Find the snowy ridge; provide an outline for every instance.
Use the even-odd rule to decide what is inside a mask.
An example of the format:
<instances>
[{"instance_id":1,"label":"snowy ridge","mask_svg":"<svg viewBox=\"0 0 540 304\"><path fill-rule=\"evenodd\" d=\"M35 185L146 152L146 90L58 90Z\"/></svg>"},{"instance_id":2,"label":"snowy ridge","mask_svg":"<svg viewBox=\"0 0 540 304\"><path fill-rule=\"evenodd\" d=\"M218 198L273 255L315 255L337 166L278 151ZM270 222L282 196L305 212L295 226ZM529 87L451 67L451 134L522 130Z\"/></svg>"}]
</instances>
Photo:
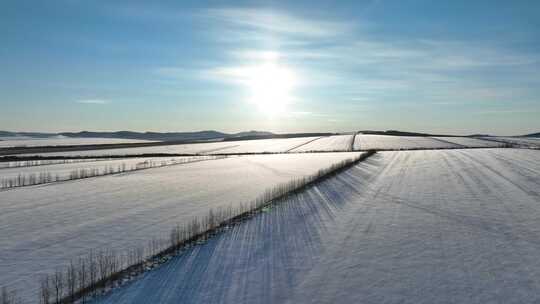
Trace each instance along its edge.
<instances>
[{"instance_id":1,"label":"snowy ridge","mask_svg":"<svg viewBox=\"0 0 540 304\"><path fill-rule=\"evenodd\" d=\"M327 151L333 152L342 151L351 151L351 142L354 138L354 135L333 135L335 136L322 137L318 139L294 149L290 152L304 152Z\"/></svg>"},{"instance_id":2,"label":"snowy ridge","mask_svg":"<svg viewBox=\"0 0 540 304\"><path fill-rule=\"evenodd\" d=\"M464 147L478 148L482 147L484 148L493 147L504 147L504 144L502 143L491 141L474 138L468 137L432 137L438 140L446 141L452 143L454 143L460 145Z\"/></svg>"},{"instance_id":3,"label":"snowy ridge","mask_svg":"<svg viewBox=\"0 0 540 304\"><path fill-rule=\"evenodd\" d=\"M380 150L405 150L438 149L478 148L488 148L507 147L502 143L466 137L432 137L410 136L376 135L368 134L357 134L355 138L354 150L360 151L373 149Z\"/></svg>"},{"instance_id":4,"label":"snowy ridge","mask_svg":"<svg viewBox=\"0 0 540 304\"><path fill-rule=\"evenodd\" d=\"M505 143L513 145L515 147L525 148L536 149L540 149L540 138L526 137L483 137L483 139L488 140L494 142Z\"/></svg>"},{"instance_id":5,"label":"snowy ridge","mask_svg":"<svg viewBox=\"0 0 540 304\"><path fill-rule=\"evenodd\" d=\"M462 146L451 143L438 140L429 137L407 136L379 135L363 134L358 134L355 138L354 150L369 150L373 149L380 150L397 150L420 149L431 149L454 148L460 148Z\"/></svg>"}]
</instances>

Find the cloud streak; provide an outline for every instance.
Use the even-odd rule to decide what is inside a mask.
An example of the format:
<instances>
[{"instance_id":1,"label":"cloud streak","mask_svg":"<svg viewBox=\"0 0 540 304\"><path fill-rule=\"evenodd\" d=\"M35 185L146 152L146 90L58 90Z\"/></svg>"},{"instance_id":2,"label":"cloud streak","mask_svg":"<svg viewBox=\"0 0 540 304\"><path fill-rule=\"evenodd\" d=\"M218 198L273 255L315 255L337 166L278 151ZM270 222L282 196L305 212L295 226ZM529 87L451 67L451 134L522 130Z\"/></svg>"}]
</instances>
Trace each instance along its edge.
<instances>
[{"instance_id":1,"label":"cloud streak","mask_svg":"<svg viewBox=\"0 0 540 304\"><path fill-rule=\"evenodd\" d=\"M109 104L110 102L109 100L99 99L80 99L82 100L77 100L76 103L83 104L89 104L102 105Z\"/></svg>"},{"instance_id":2,"label":"cloud streak","mask_svg":"<svg viewBox=\"0 0 540 304\"><path fill-rule=\"evenodd\" d=\"M292 69L299 80L299 88L306 91L298 93L299 98L321 100L340 99L354 102L355 106L378 102L389 102L437 104L467 104L516 100L529 100L539 93L530 84L539 83L540 73L533 68L540 63L540 55L519 51L499 42L495 44L488 41L465 41L412 37L389 37L368 32L357 21L355 26L341 20L313 18L277 10L229 7L199 11L198 19L217 35L209 37L222 51L223 60L193 63L202 68L164 67L157 70L157 76L183 81L185 77L231 85L245 83L257 66L270 59L278 60L284 66ZM319 96L312 90L319 90ZM354 96L353 100L345 96Z\"/></svg>"},{"instance_id":3,"label":"cloud streak","mask_svg":"<svg viewBox=\"0 0 540 304\"><path fill-rule=\"evenodd\" d=\"M227 26L239 29L260 31L280 34L304 36L316 38L336 36L341 33L346 33L350 31L352 27L348 23L333 21L324 21L294 16L290 14L275 10L248 8L222 8L220 9L210 9L205 11L203 15L207 18Z\"/></svg>"}]
</instances>

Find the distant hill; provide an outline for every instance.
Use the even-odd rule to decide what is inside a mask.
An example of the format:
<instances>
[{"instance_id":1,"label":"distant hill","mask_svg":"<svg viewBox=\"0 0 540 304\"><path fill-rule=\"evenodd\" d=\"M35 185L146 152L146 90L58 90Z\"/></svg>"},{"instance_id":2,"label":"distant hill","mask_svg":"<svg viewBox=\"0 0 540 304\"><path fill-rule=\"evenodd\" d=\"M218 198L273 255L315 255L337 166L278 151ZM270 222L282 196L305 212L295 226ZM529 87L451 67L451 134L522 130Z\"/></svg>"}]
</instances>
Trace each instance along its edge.
<instances>
[{"instance_id":1,"label":"distant hill","mask_svg":"<svg viewBox=\"0 0 540 304\"><path fill-rule=\"evenodd\" d=\"M536 133L533 133L525 135L522 136L524 137L540 137L540 132Z\"/></svg>"},{"instance_id":2,"label":"distant hill","mask_svg":"<svg viewBox=\"0 0 540 304\"><path fill-rule=\"evenodd\" d=\"M292 133L276 134L266 131L256 131L254 130L230 134L212 130L207 131L187 132L136 132L130 131L98 132L87 131L75 132L47 133L27 132L18 132L0 131L0 137L17 139L57 137L80 138L105 138L128 139L147 140L163 142L185 143L207 141L232 141L247 140L281 138L310 137L335 135L335 133Z\"/></svg>"},{"instance_id":3,"label":"distant hill","mask_svg":"<svg viewBox=\"0 0 540 304\"><path fill-rule=\"evenodd\" d=\"M433 136L440 137L451 137L456 135L451 135L445 134L447 135L439 134L433 134L425 133L411 132L394 130L380 131L369 130L365 130L363 131L359 131L360 133L365 134L383 135L402 136L408 136L429 137Z\"/></svg>"},{"instance_id":4,"label":"distant hill","mask_svg":"<svg viewBox=\"0 0 540 304\"><path fill-rule=\"evenodd\" d=\"M274 135L273 133L265 131L259 131L251 130L251 131L235 133L228 136L230 138L239 137L258 136L270 136Z\"/></svg>"},{"instance_id":5,"label":"distant hill","mask_svg":"<svg viewBox=\"0 0 540 304\"><path fill-rule=\"evenodd\" d=\"M0 131L0 137L15 137L19 138L23 137L34 138L47 138L60 136L74 138L105 138L128 139L163 141L175 141L198 140L217 140L232 137L251 135L267 135L273 133L267 132L252 131L233 134L229 134L216 131L211 130L207 131L187 132L138 132L126 131L104 132L83 131L79 132L44 133L36 132L20 132Z\"/></svg>"},{"instance_id":6,"label":"distant hill","mask_svg":"<svg viewBox=\"0 0 540 304\"><path fill-rule=\"evenodd\" d=\"M318 137L336 135L336 133L296 133L276 134L265 132L270 134L261 134L259 135L255 134L253 135L237 136L228 137L222 140L226 141L250 140L262 139L285 138L309 137Z\"/></svg>"},{"instance_id":7,"label":"distant hill","mask_svg":"<svg viewBox=\"0 0 540 304\"><path fill-rule=\"evenodd\" d=\"M107 138L130 139L141 139L146 140L167 141L194 140L204 140L221 139L229 136L228 134L216 131L179 132L167 132L163 133L159 132L136 132L128 131L106 132L97 132L83 131L81 132L65 132L58 134L66 137L89 138Z\"/></svg>"},{"instance_id":8,"label":"distant hill","mask_svg":"<svg viewBox=\"0 0 540 304\"><path fill-rule=\"evenodd\" d=\"M45 138L57 136L59 135L55 133L50 133L30 132L16 132L4 131L0 131L0 137L25 137L44 138Z\"/></svg>"}]
</instances>

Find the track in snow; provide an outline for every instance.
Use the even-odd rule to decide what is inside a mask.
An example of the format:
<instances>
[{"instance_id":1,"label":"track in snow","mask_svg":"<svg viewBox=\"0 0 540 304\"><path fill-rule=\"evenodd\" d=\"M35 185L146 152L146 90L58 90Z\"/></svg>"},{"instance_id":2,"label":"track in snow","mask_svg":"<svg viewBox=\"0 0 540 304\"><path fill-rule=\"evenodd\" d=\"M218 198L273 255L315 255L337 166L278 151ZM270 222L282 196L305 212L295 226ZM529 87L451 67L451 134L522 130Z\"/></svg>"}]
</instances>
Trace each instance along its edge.
<instances>
[{"instance_id":1,"label":"track in snow","mask_svg":"<svg viewBox=\"0 0 540 304\"><path fill-rule=\"evenodd\" d=\"M348 134L346 135L335 135L331 136L323 137L300 146L290 151L293 152L304 152L327 151L332 151L330 152L339 151L352 151L351 146L351 141L355 139L353 134Z\"/></svg>"}]
</instances>

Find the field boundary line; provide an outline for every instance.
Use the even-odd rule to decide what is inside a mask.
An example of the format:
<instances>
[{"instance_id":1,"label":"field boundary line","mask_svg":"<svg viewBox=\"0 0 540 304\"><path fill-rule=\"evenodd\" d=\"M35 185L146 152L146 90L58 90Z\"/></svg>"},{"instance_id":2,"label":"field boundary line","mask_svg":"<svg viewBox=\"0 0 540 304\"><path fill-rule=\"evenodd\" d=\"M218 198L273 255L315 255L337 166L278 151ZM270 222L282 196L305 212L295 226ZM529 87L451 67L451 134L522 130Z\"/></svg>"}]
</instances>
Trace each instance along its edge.
<instances>
[{"instance_id":1,"label":"field boundary line","mask_svg":"<svg viewBox=\"0 0 540 304\"><path fill-rule=\"evenodd\" d=\"M192 157L207 157L203 159L188 160L184 162L160 163L156 165L145 165L148 163L142 162L144 165L140 168L136 163L135 167L126 168L125 163L118 164L116 171L113 166L102 168L102 172L97 168L87 169L85 168L72 170L68 176L61 177L58 175L53 175L49 172L42 172L25 175L21 175L11 178L0 178L0 192L8 191L19 188L69 182L85 179L109 176L135 172L144 170L161 168L166 167L189 164L206 161L224 159L228 158L229 156L216 155L194 156Z\"/></svg>"},{"instance_id":2,"label":"field boundary line","mask_svg":"<svg viewBox=\"0 0 540 304\"><path fill-rule=\"evenodd\" d=\"M454 146L465 148L469 148L469 147L465 145L452 142L448 141L438 138L432 137L431 137L427 137L436 141L437 141L449 144L456 145Z\"/></svg>"},{"instance_id":3,"label":"field boundary line","mask_svg":"<svg viewBox=\"0 0 540 304\"><path fill-rule=\"evenodd\" d=\"M301 147L315 141L320 139L324 137L322 136L321 136L303 143L293 147L285 151L285 153L287 153L291 152L291 151Z\"/></svg>"}]
</instances>

